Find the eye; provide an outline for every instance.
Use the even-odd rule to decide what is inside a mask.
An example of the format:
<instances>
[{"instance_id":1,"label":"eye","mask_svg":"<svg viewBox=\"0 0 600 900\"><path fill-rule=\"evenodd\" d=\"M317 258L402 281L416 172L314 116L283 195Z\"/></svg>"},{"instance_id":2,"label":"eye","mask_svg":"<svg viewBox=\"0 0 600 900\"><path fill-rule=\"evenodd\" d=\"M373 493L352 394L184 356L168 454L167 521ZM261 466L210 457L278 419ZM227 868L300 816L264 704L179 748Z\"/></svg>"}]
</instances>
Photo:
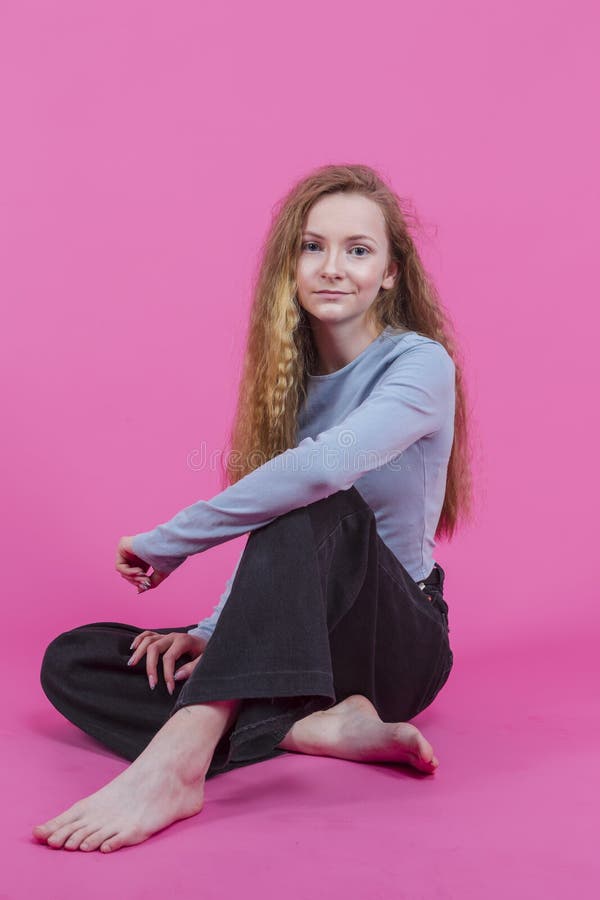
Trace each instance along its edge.
<instances>
[{"instance_id":1,"label":"eye","mask_svg":"<svg viewBox=\"0 0 600 900\"><path fill-rule=\"evenodd\" d=\"M370 254L371 252L369 249L363 246L356 246L351 249L355 250L359 250L366 251L358 256L361 258L366 254ZM302 250L306 249L311 246L319 247L320 246L317 242L313 241L307 241L302 244Z\"/></svg>"}]
</instances>

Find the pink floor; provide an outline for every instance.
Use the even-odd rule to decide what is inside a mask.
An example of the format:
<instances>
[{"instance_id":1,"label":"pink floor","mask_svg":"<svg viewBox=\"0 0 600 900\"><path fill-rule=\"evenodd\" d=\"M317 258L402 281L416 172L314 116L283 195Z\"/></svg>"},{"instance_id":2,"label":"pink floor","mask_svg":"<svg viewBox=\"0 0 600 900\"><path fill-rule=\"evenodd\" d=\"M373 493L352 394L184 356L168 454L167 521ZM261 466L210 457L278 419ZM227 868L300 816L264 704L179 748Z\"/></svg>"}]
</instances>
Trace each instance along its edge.
<instances>
[{"instance_id":1,"label":"pink floor","mask_svg":"<svg viewBox=\"0 0 600 900\"><path fill-rule=\"evenodd\" d=\"M5 710L2 732L4 816L1 898L145 898L149 897L244 898L376 898L558 898L567 895L588 898L600 896L598 857L599 743L600 713L597 640L583 629L578 633L549 634L475 651L454 639L455 667L448 684L431 707L414 720L434 746L441 765L432 778L406 768L290 754L216 777L207 784L205 807L198 816L172 825L143 844L107 854L54 850L33 840L30 829L100 787L128 765L61 717L46 700L30 660L43 651L43 638L26 655L4 660Z\"/></svg>"}]
</instances>

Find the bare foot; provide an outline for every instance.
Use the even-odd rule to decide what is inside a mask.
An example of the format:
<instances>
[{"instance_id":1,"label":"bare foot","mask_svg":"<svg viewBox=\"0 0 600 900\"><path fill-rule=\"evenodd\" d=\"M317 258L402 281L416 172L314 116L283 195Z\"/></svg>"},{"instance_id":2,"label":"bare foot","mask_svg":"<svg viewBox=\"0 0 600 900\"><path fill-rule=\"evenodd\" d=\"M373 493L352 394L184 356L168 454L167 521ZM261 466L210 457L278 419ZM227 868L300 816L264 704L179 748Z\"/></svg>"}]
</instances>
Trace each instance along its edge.
<instances>
[{"instance_id":1,"label":"bare foot","mask_svg":"<svg viewBox=\"0 0 600 900\"><path fill-rule=\"evenodd\" d=\"M395 762L408 764L428 774L433 774L439 764L431 745L414 725L407 723L385 723L380 719L374 706L367 698L361 695L352 695L332 708L315 713L295 723L279 746L284 749L316 755L325 755L362 762Z\"/></svg>"},{"instance_id":2,"label":"bare foot","mask_svg":"<svg viewBox=\"0 0 600 900\"><path fill-rule=\"evenodd\" d=\"M176 821L199 813L203 806L205 777L218 739L230 720L225 718L229 704L223 703L192 705L181 708L167 721L140 755L119 775L100 790L77 802L59 816L33 828L33 836L54 848L88 851L97 850L107 852L142 842L155 833Z\"/></svg>"}]
</instances>

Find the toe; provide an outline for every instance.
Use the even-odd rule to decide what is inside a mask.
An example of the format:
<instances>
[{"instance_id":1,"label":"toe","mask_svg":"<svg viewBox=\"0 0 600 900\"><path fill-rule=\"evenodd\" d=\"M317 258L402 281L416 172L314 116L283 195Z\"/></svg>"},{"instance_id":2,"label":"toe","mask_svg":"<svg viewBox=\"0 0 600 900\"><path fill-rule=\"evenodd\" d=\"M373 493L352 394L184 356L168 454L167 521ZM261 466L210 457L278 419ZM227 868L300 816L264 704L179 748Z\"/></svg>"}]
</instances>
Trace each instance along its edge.
<instances>
[{"instance_id":1,"label":"toe","mask_svg":"<svg viewBox=\"0 0 600 900\"><path fill-rule=\"evenodd\" d=\"M75 823L69 823L56 830L48 837L47 842L52 848L61 848L67 839L82 825L79 821Z\"/></svg>"},{"instance_id":2,"label":"toe","mask_svg":"<svg viewBox=\"0 0 600 900\"><path fill-rule=\"evenodd\" d=\"M97 850L103 842L112 837L115 833L114 827L110 828L104 827L92 832L81 842L79 849L85 852L89 852Z\"/></svg>"},{"instance_id":3,"label":"toe","mask_svg":"<svg viewBox=\"0 0 600 900\"><path fill-rule=\"evenodd\" d=\"M41 840L45 840L52 834L62 827L76 820L78 815L71 809L70 809L55 818L49 820L42 824L34 826L32 830L35 837Z\"/></svg>"},{"instance_id":4,"label":"toe","mask_svg":"<svg viewBox=\"0 0 600 900\"><path fill-rule=\"evenodd\" d=\"M77 828L64 843L64 849L73 850L79 849L82 842L97 829L97 825L92 826L88 824Z\"/></svg>"},{"instance_id":5,"label":"toe","mask_svg":"<svg viewBox=\"0 0 600 900\"><path fill-rule=\"evenodd\" d=\"M427 772L431 771L435 768L435 764L433 762L433 754L432 750L425 750L422 748L417 748L415 754L415 762L421 770Z\"/></svg>"},{"instance_id":6,"label":"toe","mask_svg":"<svg viewBox=\"0 0 600 900\"><path fill-rule=\"evenodd\" d=\"M34 826L33 831L34 836L42 840L46 840L50 835L60 827L66 823L57 819L48 820L46 823Z\"/></svg>"},{"instance_id":7,"label":"toe","mask_svg":"<svg viewBox=\"0 0 600 900\"><path fill-rule=\"evenodd\" d=\"M37 825L32 828L32 833L35 838L41 841L45 841L49 834L51 833L51 829L47 823L43 825Z\"/></svg>"},{"instance_id":8,"label":"toe","mask_svg":"<svg viewBox=\"0 0 600 900\"><path fill-rule=\"evenodd\" d=\"M103 841L100 847L101 852L111 852L125 846L129 846L140 843L148 837L148 833L143 833L141 829L124 829L119 831L107 840Z\"/></svg>"},{"instance_id":9,"label":"toe","mask_svg":"<svg viewBox=\"0 0 600 900\"><path fill-rule=\"evenodd\" d=\"M406 762L423 772L430 773L435 770L437 762L431 745L415 726L405 723L400 723L394 727L394 737Z\"/></svg>"},{"instance_id":10,"label":"toe","mask_svg":"<svg viewBox=\"0 0 600 900\"><path fill-rule=\"evenodd\" d=\"M102 853L111 852L125 845L122 832L117 833L112 835L107 839L103 840L99 848Z\"/></svg>"},{"instance_id":11,"label":"toe","mask_svg":"<svg viewBox=\"0 0 600 900\"><path fill-rule=\"evenodd\" d=\"M415 754L426 767L430 767L433 765L434 755L432 745L421 735L417 735L417 738L414 749Z\"/></svg>"}]
</instances>

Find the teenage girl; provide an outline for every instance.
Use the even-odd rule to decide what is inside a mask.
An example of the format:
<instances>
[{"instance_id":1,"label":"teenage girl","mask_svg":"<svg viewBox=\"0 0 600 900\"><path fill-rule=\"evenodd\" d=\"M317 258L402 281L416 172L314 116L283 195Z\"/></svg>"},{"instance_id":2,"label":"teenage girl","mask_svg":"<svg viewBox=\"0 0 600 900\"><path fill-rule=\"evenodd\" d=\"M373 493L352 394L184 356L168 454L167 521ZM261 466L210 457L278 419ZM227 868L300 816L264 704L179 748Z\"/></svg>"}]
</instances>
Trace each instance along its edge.
<instances>
[{"instance_id":1,"label":"teenage girl","mask_svg":"<svg viewBox=\"0 0 600 900\"><path fill-rule=\"evenodd\" d=\"M248 532L248 540L214 614L195 625L147 630L121 623L96 621L55 637L44 655L40 681L49 699L64 716L132 763L110 783L32 831L37 839L57 848L109 851L142 842L158 830L202 810L206 777L292 751L362 761L396 761L431 776L439 764L431 744L409 720L431 704L447 680L453 663L442 567L434 560L435 538L453 535L459 516L469 513L471 492L465 393L452 330L410 235L404 203L367 165L321 167L295 186L280 205L267 239L256 285L224 489L209 501L197 501L150 531L121 538L117 547L116 571L139 591L154 590L189 556Z\"/></svg>"}]
</instances>

